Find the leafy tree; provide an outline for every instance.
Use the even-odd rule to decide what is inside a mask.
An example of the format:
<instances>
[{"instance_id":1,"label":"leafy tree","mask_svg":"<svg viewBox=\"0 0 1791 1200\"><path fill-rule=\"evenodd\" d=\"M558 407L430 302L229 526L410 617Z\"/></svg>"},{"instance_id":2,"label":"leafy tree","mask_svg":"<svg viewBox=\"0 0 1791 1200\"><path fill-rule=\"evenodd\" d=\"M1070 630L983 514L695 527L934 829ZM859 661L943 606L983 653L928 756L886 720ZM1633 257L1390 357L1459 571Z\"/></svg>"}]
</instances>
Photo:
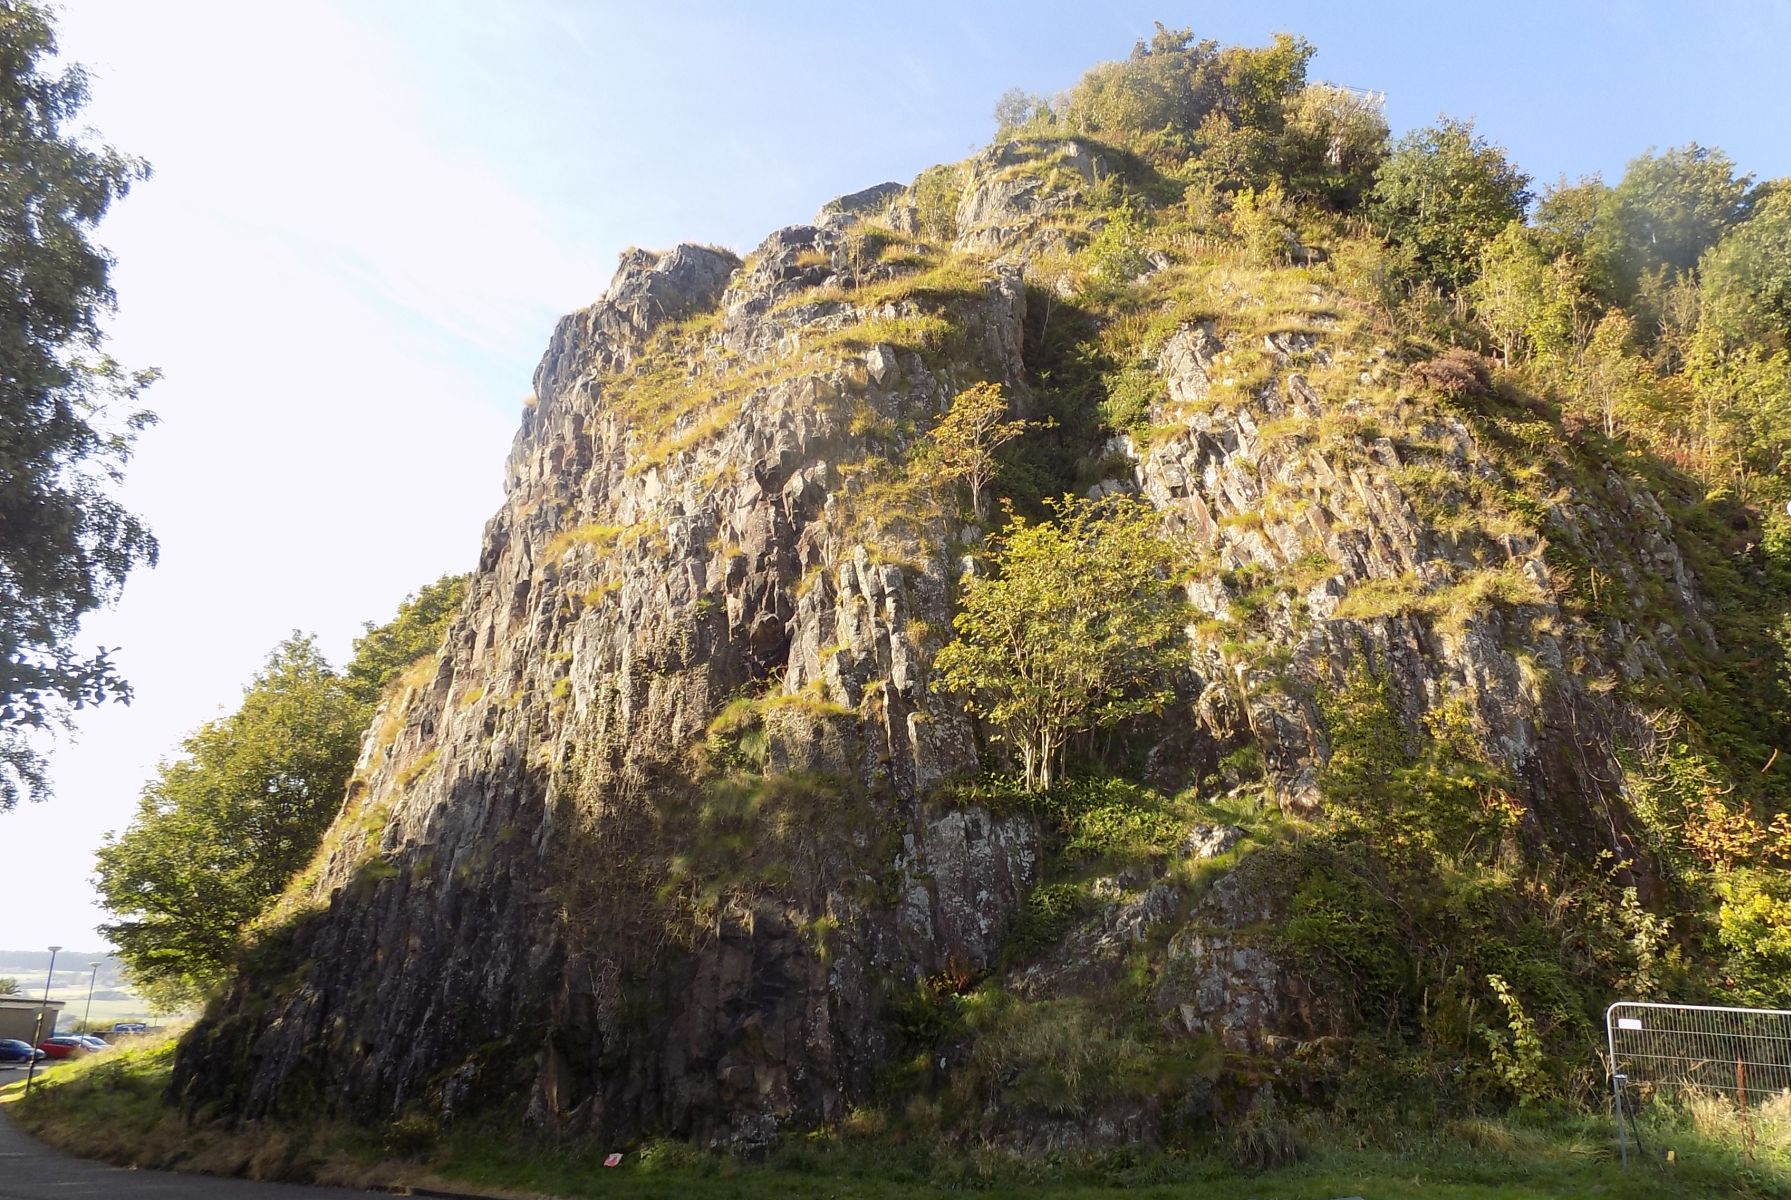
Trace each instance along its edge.
<instances>
[{"instance_id":1,"label":"leafy tree","mask_svg":"<svg viewBox=\"0 0 1791 1200\"><path fill-rule=\"evenodd\" d=\"M1745 493L1752 475L1780 471L1787 447L1791 445L1791 351L1781 350L1769 354L1760 346L1732 347L1716 329L1706 323L1691 339L1684 374L1697 399L1697 448L1712 465L1728 469L1738 491Z\"/></svg>"},{"instance_id":2,"label":"leafy tree","mask_svg":"<svg viewBox=\"0 0 1791 1200\"><path fill-rule=\"evenodd\" d=\"M995 453L1003 446L1021 436L1031 423L1024 420L1008 420L1008 401L999 385L984 381L962 391L954 399L947 414L928 435L928 462L935 479L942 484L966 483L969 491L972 510L979 522L985 518L985 489L1000 467Z\"/></svg>"},{"instance_id":3,"label":"leafy tree","mask_svg":"<svg viewBox=\"0 0 1791 1200\"><path fill-rule=\"evenodd\" d=\"M1158 22L1151 40L1137 42L1128 60L1101 64L1087 72L1065 102L1065 120L1073 128L1119 142L1169 167L1181 164L1197 153L1232 165L1217 182L1250 182L1282 131L1285 101L1302 88L1313 47L1302 39L1281 33L1264 48L1231 47L1221 51L1214 40L1196 41L1190 29L1170 29Z\"/></svg>"},{"instance_id":4,"label":"leafy tree","mask_svg":"<svg viewBox=\"0 0 1791 1200\"><path fill-rule=\"evenodd\" d=\"M1067 115L1071 125L1084 132L1105 134L1121 142L1168 130L1186 134L1196 128L1212 106L1210 74L1218 57L1218 44L1211 40L1194 41L1191 29L1171 30L1159 23L1150 42L1139 41L1126 61L1100 64L1087 72L1068 98Z\"/></svg>"},{"instance_id":5,"label":"leafy tree","mask_svg":"<svg viewBox=\"0 0 1791 1200\"><path fill-rule=\"evenodd\" d=\"M1733 161L1721 151L1692 144L1659 154L1645 154L1629 163L1622 181L1605 196L1592 235L1600 254L1611 264L1617 299L1627 302L1635 297L1645 275L1655 272L1677 273L1692 270L1701 256L1749 212L1749 177L1737 177Z\"/></svg>"},{"instance_id":6,"label":"leafy tree","mask_svg":"<svg viewBox=\"0 0 1791 1200\"><path fill-rule=\"evenodd\" d=\"M135 983L170 1008L181 1007L223 976L234 960L242 932L308 862L337 812L382 687L419 655L437 647L465 589L464 576L443 578L406 599L394 620L356 640L356 657L343 674L332 669L309 637L295 634L277 647L246 689L237 711L202 726L183 742L180 757L162 764L144 790L136 816L124 834L109 839L99 852L96 881L106 906L118 919L105 926Z\"/></svg>"},{"instance_id":7,"label":"leafy tree","mask_svg":"<svg viewBox=\"0 0 1791 1200\"><path fill-rule=\"evenodd\" d=\"M371 706L376 703L387 686L407 667L421 657L438 649L449 621L458 612L467 591L469 575L444 576L403 600L394 619L377 629L371 621L364 624L364 635L354 641L354 657L345 671L346 685L358 702Z\"/></svg>"},{"instance_id":8,"label":"leafy tree","mask_svg":"<svg viewBox=\"0 0 1791 1200\"><path fill-rule=\"evenodd\" d=\"M1083 291L1099 296L1117 295L1150 266L1146 219L1127 201L1104 211L1105 224L1078 254L1087 269L1083 282Z\"/></svg>"},{"instance_id":9,"label":"leafy tree","mask_svg":"<svg viewBox=\"0 0 1791 1200\"><path fill-rule=\"evenodd\" d=\"M103 647L89 654L73 644L82 617L115 597L133 567L156 559L156 540L112 495L139 431L153 419L136 404L154 372L128 372L102 353L101 317L113 306L109 257L88 239L113 202L149 173L145 164L109 148L91 146L68 128L88 100L86 75L78 66L45 73L57 50L48 14L31 0L0 0L0 810L45 790L44 762L33 741L34 732L63 722L69 710L110 699L129 700L130 691Z\"/></svg>"},{"instance_id":10,"label":"leafy tree","mask_svg":"<svg viewBox=\"0 0 1791 1200\"><path fill-rule=\"evenodd\" d=\"M107 907L122 919L103 927L134 977L145 982L171 978L202 986L220 977L231 962L240 932L309 858L339 805L368 713L307 637L295 634L276 649L246 690L238 711L201 727L182 744L183 757L163 764L145 790L131 828L101 848L96 878Z\"/></svg>"},{"instance_id":11,"label":"leafy tree","mask_svg":"<svg viewBox=\"0 0 1791 1200\"><path fill-rule=\"evenodd\" d=\"M1158 517L1149 506L1133 499L1082 500L1067 497L1053 504L1055 519L1033 525L1013 516L993 546L993 574L973 578L964 585L961 612L953 619L958 638L941 650L935 662L947 687L967 698L967 709L994 722L1001 738L1019 752L1028 791L1050 790L1065 746L1072 735L1161 709L1169 697L1168 677L1187 655L1182 629L1185 602L1170 576L1171 550L1157 532Z\"/></svg>"},{"instance_id":12,"label":"leafy tree","mask_svg":"<svg viewBox=\"0 0 1791 1200\"><path fill-rule=\"evenodd\" d=\"M15 979L8 977L0 977L0 996L12 996L20 994L20 987Z\"/></svg>"},{"instance_id":13,"label":"leafy tree","mask_svg":"<svg viewBox=\"0 0 1791 1200\"><path fill-rule=\"evenodd\" d=\"M1048 129L1056 123L1056 116L1050 99L1043 95L1027 93L1020 88L1010 88L999 98L994 110L998 139L1004 139L1029 129Z\"/></svg>"},{"instance_id":14,"label":"leafy tree","mask_svg":"<svg viewBox=\"0 0 1791 1200\"><path fill-rule=\"evenodd\" d=\"M1503 150L1476 134L1472 122L1442 118L1437 125L1401 137L1377 173L1369 213L1394 245L1408 249L1421 269L1433 279L1456 287L1466 283L1476 272L1481 248L1513 221L1522 219L1530 200L1529 177L1508 161Z\"/></svg>"},{"instance_id":15,"label":"leafy tree","mask_svg":"<svg viewBox=\"0 0 1791 1200\"><path fill-rule=\"evenodd\" d=\"M1268 266L1285 265L1292 261L1299 243L1293 224L1294 211L1287 201L1279 180L1273 180L1262 192L1246 187L1233 198L1231 221L1233 232L1242 239L1246 253L1254 261Z\"/></svg>"},{"instance_id":16,"label":"leafy tree","mask_svg":"<svg viewBox=\"0 0 1791 1200\"><path fill-rule=\"evenodd\" d=\"M1479 275L1467 289L1478 316L1500 346L1502 359L1507 367L1513 366L1528 330L1542 306L1547 261L1525 224L1515 220L1481 249Z\"/></svg>"},{"instance_id":17,"label":"leafy tree","mask_svg":"<svg viewBox=\"0 0 1791 1200\"><path fill-rule=\"evenodd\" d=\"M1498 343L1507 367L1526 357L1563 379L1572 371L1590 337L1595 307L1580 263L1570 252L1562 251L1552 261L1547 257L1543 239L1534 229L1514 221L1481 250L1479 276L1465 289L1478 317Z\"/></svg>"},{"instance_id":18,"label":"leafy tree","mask_svg":"<svg viewBox=\"0 0 1791 1200\"><path fill-rule=\"evenodd\" d=\"M1645 361L1633 355L1630 350L1634 337L1634 321L1623 309L1612 309L1595 327L1581 360L1578 376L1581 393L1591 400L1607 438L1616 436L1620 417L1638 407L1638 401L1645 391L1649 371Z\"/></svg>"},{"instance_id":19,"label":"leafy tree","mask_svg":"<svg viewBox=\"0 0 1791 1200\"><path fill-rule=\"evenodd\" d=\"M1389 130L1380 103L1353 91L1324 84L1310 84L1286 100L1280 159L1291 194L1322 198L1341 212L1356 208L1373 184L1375 173L1386 155Z\"/></svg>"},{"instance_id":20,"label":"leafy tree","mask_svg":"<svg viewBox=\"0 0 1791 1200\"><path fill-rule=\"evenodd\" d=\"M1589 176L1570 184L1563 177L1546 187L1536 203L1532 226L1544 251L1551 258L1563 253L1584 257L1596 229L1599 216L1610 190L1598 176Z\"/></svg>"},{"instance_id":21,"label":"leafy tree","mask_svg":"<svg viewBox=\"0 0 1791 1200\"><path fill-rule=\"evenodd\" d=\"M1701 265L1702 287L1707 318L1725 338L1733 341L1770 339L1780 345L1791 339L1791 191L1779 191L1760 204L1749 219L1734 227L1704 258Z\"/></svg>"}]
</instances>

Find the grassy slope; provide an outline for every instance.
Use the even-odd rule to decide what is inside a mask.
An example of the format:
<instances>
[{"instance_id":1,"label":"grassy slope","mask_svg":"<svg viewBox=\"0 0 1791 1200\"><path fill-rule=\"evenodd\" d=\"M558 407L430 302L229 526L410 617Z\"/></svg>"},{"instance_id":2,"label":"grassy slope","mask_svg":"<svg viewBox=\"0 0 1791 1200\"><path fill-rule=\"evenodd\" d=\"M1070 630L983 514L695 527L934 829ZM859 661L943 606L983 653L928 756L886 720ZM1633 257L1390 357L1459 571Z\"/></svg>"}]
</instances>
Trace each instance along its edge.
<instances>
[{"instance_id":1,"label":"grassy slope","mask_svg":"<svg viewBox=\"0 0 1791 1200\"><path fill-rule=\"evenodd\" d=\"M1673 1167L1643 1161L1625 1173L1611 1160L1609 1129L1597 1122L1458 1123L1446 1135L1406 1137L1396 1146L1347 1148L1321 1130L1308 1134L1313 1146L1301 1163L1256 1174L1243 1174L1215 1155L1130 1155L1028 1166L973 1153L806 1138L778 1151L764 1164L748 1165L669 1144L652 1144L613 1171L600 1166L606 1148L577 1143L550 1145L518 1140L514 1131L461 1133L436 1141L398 1125L384 1132L328 1125L230 1128L189 1124L163 1102L175 1043L168 1038L56 1068L28 1101L17 1083L0 1092L0 1102L21 1126L65 1150L128 1164L364 1186L403 1183L526 1195L804 1200L840 1196L892 1199L972 1189L990 1197L1052 1197L1064 1200L1268 1197L1321 1200L1342 1196L1495 1200L1601 1195L1617 1200L1696 1196L1791 1197L1791 1141L1763 1128L1753 1164L1687 1126L1649 1131L1651 1159L1672 1145L1680 1161Z\"/></svg>"}]
</instances>

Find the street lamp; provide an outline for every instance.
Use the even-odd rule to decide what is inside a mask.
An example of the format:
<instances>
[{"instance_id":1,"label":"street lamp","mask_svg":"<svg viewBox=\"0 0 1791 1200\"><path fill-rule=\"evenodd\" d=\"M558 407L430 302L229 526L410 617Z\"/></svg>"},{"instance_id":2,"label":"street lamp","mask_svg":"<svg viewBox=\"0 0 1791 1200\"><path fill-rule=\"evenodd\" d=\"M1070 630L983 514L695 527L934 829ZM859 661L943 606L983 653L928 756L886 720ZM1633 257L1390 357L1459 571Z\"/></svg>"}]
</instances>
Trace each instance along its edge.
<instances>
[{"instance_id":1,"label":"street lamp","mask_svg":"<svg viewBox=\"0 0 1791 1200\"><path fill-rule=\"evenodd\" d=\"M58 945L50 945L49 949L51 954L42 1002L36 1019L26 1082L26 1095L30 1093L34 1076L38 1050L38 1044L41 1040L43 1021L47 1008L56 955L62 947Z\"/></svg>"},{"instance_id":2,"label":"street lamp","mask_svg":"<svg viewBox=\"0 0 1791 1200\"><path fill-rule=\"evenodd\" d=\"M103 963L95 961L89 964L93 973L90 979L90 988L83 1020L83 1028L82 1032L90 1034L91 1030L90 1018L91 1014L91 1007L95 985L97 980L97 971Z\"/></svg>"}]
</instances>

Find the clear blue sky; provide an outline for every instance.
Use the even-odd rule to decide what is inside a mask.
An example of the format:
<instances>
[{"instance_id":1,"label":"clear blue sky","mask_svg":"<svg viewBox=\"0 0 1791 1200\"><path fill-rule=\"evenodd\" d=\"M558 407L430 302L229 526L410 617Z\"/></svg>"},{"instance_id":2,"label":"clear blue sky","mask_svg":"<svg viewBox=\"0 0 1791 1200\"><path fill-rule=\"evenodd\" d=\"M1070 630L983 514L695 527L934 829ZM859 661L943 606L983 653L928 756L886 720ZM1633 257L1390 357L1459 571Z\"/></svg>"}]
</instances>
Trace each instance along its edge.
<instances>
[{"instance_id":1,"label":"clear blue sky","mask_svg":"<svg viewBox=\"0 0 1791 1200\"><path fill-rule=\"evenodd\" d=\"M1721 146L1760 177L1791 175L1785 48L1791 44L1791 3L1301 3L737 3L414 0L65 0L63 48L97 73L90 121L117 145L149 157L158 175L120 208L103 235L119 259L116 353L167 372L149 399L164 423L146 437L124 494L163 538L164 565L132 582L119 609L90 623L139 686L136 706L95 712L56 757L59 798L0 818L0 948L97 944L87 879L99 835L128 821L140 783L186 731L230 705L262 656L291 628L314 629L339 661L363 618L385 618L408 589L474 562L522 395L555 317L596 297L622 247L708 240L747 250L775 226L804 220L829 197L961 156L990 135L992 103L1007 86L1056 93L1098 59L1123 56L1156 18L1221 40L1259 44L1284 29L1315 42L1314 77L1385 91L1396 132L1446 113L1471 117L1539 180L1620 169L1638 151L1694 141Z\"/></svg>"}]
</instances>

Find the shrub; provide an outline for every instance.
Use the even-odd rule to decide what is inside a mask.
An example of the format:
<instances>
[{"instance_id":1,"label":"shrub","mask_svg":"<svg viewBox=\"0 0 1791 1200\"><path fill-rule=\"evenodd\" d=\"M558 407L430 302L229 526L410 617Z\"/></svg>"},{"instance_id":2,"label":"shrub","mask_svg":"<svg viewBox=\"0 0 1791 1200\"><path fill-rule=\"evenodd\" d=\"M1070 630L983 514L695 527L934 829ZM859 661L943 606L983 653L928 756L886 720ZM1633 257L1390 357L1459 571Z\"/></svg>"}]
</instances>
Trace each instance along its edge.
<instances>
[{"instance_id":1,"label":"shrub","mask_svg":"<svg viewBox=\"0 0 1791 1200\"><path fill-rule=\"evenodd\" d=\"M1443 353L1411 368L1407 377L1416 385L1450 399L1489 396L1492 392L1492 377L1488 362L1483 356L1461 347L1453 347Z\"/></svg>"}]
</instances>

